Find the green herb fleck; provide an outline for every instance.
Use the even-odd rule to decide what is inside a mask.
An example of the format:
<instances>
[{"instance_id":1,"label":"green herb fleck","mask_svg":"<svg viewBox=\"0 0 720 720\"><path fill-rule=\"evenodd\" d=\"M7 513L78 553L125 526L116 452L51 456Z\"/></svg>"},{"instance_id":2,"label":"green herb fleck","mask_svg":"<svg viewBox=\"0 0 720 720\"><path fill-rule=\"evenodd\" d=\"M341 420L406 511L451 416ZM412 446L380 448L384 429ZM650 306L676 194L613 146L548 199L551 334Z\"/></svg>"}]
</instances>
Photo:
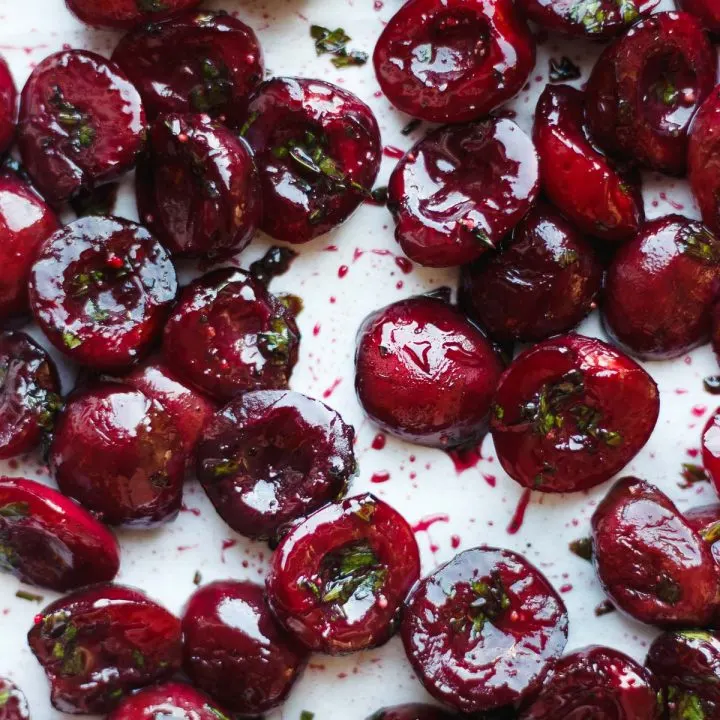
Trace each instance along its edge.
<instances>
[{"instance_id":1,"label":"green herb fleck","mask_svg":"<svg viewBox=\"0 0 720 720\"><path fill-rule=\"evenodd\" d=\"M136 5L140 11L145 12L154 13L163 11L167 9L167 5L161 0L136 0Z\"/></svg>"},{"instance_id":2,"label":"green herb fleck","mask_svg":"<svg viewBox=\"0 0 720 720\"><path fill-rule=\"evenodd\" d=\"M234 460L223 460L212 467L211 471L214 477L219 478L225 477L237 473L240 466L238 461Z\"/></svg>"},{"instance_id":3,"label":"green herb fleck","mask_svg":"<svg viewBox=\"0 0 720 720\"><path fill-rule=\"evenodd\" d=\"M252 112L240 129L239 133L241 137L245 137L250 128L258 118L258 112Z\"/></svg>"},{"instance_id":4,"label":"green herb fleck","mask_svg":"<svg viewBox=\"0 0 720 720\"><path fill-rule=\"evenodd\" d=\"M258 333L258 344L264 354L271 356L273 364L283 365L287 363L290 357L290 353L292 348L290 330L286 322L280 318L276 318L271 321L270 330Z\"/></svg>"},{"instance_id":5,"label":"green herb fleck","mask_svg":"<svg viewBox=\"0 0 720 720\"><path fill-rule=\"evenodd\" d=\"M132 657L133 661L138 668L143 668L146 663L144 655L137 649L133 649L132 653Z\"/></svg>"},{"instance_id":6,"label":"green herb fleck","mask_svg":"<svg viewBox=\"0 0 720 720\"><path fill-rule=\"evenodd\" d=\"M552 83L565 82L577 79L581 76L581 71L568 57L564 56L558 61L554 58L549 59L549 81Z\"/></svg>"},{"instance_id":7,"label":"green herb fleck","mask_svg":"<svg viewBox=\"0 0 720 720\"><path fill-rule=\"evenodd\" d=\"M337 68L343 68L353 66L361 66L367 63L369 56L366 52L356 50L352 50L344 54L340 54L336 57L332 58L331 63Z\"/></svg>"},{"instance_id":8,"label":"green herb fleck","mask_svg":"<svg viewBox=\"0 0 720 720\"><path fill-rule=\"evenodd\" d=\"M68 349L72 350L77 348L82 344L82 340L69 331L62 332L62 339L64 344Z\"/></svg>"},{"instance_id":9,"label":"green herb fleck","mask_svg":"<svg viewBox=\"0 0 720 720\"><path fill-rule=\"evenodd\" d=\"M219 720L230 720L226 715L216 708L206 703L204 709L211 713Z\"/></svg>"},{"instance_id":10,"label":"green herb fleck","mask_svg":"<svg viewBox=\"0 0 720 720\"><path fill-rule=\"evenodd\" d=\"M682 247L684 253L698 260L715 265L720 263L720 245L717 239L708 229L701 226L698 230L698 223L693 223L685 228L679 235L678 239Z\"/></svg>"},{"instance_id":11,"label":"green herb fleck","mask_svg":"<svg viewBox=\"0 0 720 720\"><path fill-rule=\"evenodd\" d=\"M367 53L355 50L347 51L347 44L351 39L341 27L333 30L317 25L311 25L310 34L315 43L316 55L330 54L336 56L330 61L338 68L361 65L365 64L369 58Z\"/></svg>"},{"instance_id":12,"label":"green herb fleck","mask_svg":"<svg viewBox=\"0 0 720 720\"><path fill-rule=\"evenodd\" d=\"M300 720L314 720L315 714L309 711L305 710L303 710L300 715Z\"/></svg>"},{"instance_id":13,"label":"green herb fleck","mask_svg":"<svg viewBox=\"0 0 720 720\"><path fill-rule=\"evenodd\" d=\"M639 17L639 12L634 0L617 0L618 8L624 23L629 24Z\"/></svg>"},{"instance_id":14,"label":"green herb fleck","mask_svg":"<svg viewBox=\"0 0 720 720\"><path fill-rule=\"evenodd\" d=\"M0 707L1 707L5 706L8 702L11 696L10 690L7 689L0 692Z\"/></svg>"},{"instance_id":15,"label":"green herb fleck","mask_svg":"<svg viewBox=\"0 0 720 720\"><path fill-rule=\"evenodd\" d=\"M682 475L684 482L679 484L679 488L686 489L700 482L710 482L710 477L703 467L696 464L688 463L683 463L681 475Z\"/></svg>"},{"instance_id":16,"label":"green herb fleck","mask_svg":"<svg viewBox=\"0 0 720 720\"><path fill-rule=\"evenodd\" d=\"M0 507L0 517L13 518L27 517L29 514L29 504L26 502L13 502Z\"/></svg>"},{"instance_id":17,"label":"green herb fleck","mask_svg":"<svg viewBox=\"0 0 720 720\"><path fill-rule=\"evenodd\" d=\"M593 549L592 539L590 537L586 537L570 542L569 547L570 551L582 559L588 561L592 561Z\"/></svg>"},{"instance_id":18,"label":"green herb fleck","mask_svg":"<svg viewBox=\"0 0 720 720\"><path fill-rule=\"evenodd\" d=\"M44 600L43 596L25 591L20 590L16 592L16 597L23 600L32 602L36 602L40 603Z\"/></svg>"},{"instance_id":19,"label":"green herb fleck","mask_svg":"<svg viewBox=\"0 0 720 720\"><path fill-rule=\"evenodd\" d=\"M720 539L720 521L713 523L705 529L701 531L701 535L704 540L709 543L713 543Z\"/></svg>"},{"instance_id":20,"label":"green herb fleck","mask_svg":"<svg viewBox=\"0 0 720 720\"><path fill-rule=\"evenodd\" d=\"M558 258L558 262L561 268L565 268L577 262L579 258L579 256L577 252L573 250L564 250Z\"/></svg>"},{"instance_id":21,"label":"green herb fleck","mask_svg":"<svg viewBox=\"0 0 720 720\"><path fill-rule=\"evenodd\" d=\"M498 404L494 404L493 407L493 411L494 415L498 420L502 420L504 418L505 412L504 408Z\"/></svg>"},{"instance_id":22,"label":"green herb fleck","mask_svg":"<svg viewBox=\"0 0 720 720\"><path fill-rule=\"evenodd\" d=\"M655 595L663 602L670 605L674 605L679 601L682 596L682 587L670 577L664 574L654 587Z\"/></svg>"},{"instance_id":23,"label":"green herb fleck","mask_svg":"<svg viewBox=\"0 0 720 720\"><path fill-rule=\"evenodd\" d=\"M604 25L607 18L607 14L603 8L601 0L580 0L573 4L571 12L569 14L569 19L584 26L586 32L591 35L601 33L604 29Z\"/></svg>"},{"instance_id":24,"label":"green herb fleck","mask_svg":"<svg viewBox=\"0 0 720 720\"><path fill-rule=\"evenodd\" d=\"M372 548L365 542L353 543L327 555L323 560L323 575L326 579L323 584L321 600L325 603L337 603L344 606L352 597L362 600L381 589L387 576L387 569L381 566Z\"/></svg>"},{"instance_id":25,"label":"green herb fleck","mask_svg":"<svg viewBox=\"0 0 720 720\"><path fill-rule=\"evenodd\" d=\"M200 572L196 571L193 577L193 584L197 586L201 584L202 580L202 576Z\"/></svg>"},{"instance_id":26,"label":"green herb fleck","mask_svg":"<svg viewBox=\"0 0 720 720\"><path fill-rule=\"evenodd\" d=\"M670 715L671 720L705 720L706 716L703 708L701 699L693 693L676 691L671 699L668 692L671 710Z\"/></svg>"}]
</instances>

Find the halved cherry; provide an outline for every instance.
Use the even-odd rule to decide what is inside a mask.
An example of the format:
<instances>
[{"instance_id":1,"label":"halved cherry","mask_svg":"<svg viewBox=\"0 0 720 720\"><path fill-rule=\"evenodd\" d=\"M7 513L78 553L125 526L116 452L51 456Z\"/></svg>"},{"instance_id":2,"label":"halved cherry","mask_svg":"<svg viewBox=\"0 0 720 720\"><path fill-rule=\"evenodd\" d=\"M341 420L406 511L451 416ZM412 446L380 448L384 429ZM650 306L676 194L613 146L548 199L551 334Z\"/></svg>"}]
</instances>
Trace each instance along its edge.
<instances>
[{"instance_id":1,"label":"halved cherry","mask_svg":"<svg viewBox=\"0 0 720 720\"><path fill-rule=\"evenodd\" d=\"M79 590L50 604L37 616L35 624L28 634L30 648L43 668L51 685L51 702L58 711L75 714L104 714L109 712L134 690L169 677L181 667L181 628L179 620L140 591L119 585L101 584Z\"/></svg>"},{"instance_id":2,"label":"halved cherry","mask_svg":"<svg viewBox=\"0 0 720 720\"><path fill-rule=\"evenodd\" d=\"M313 511L343 494L356 467L353 449L354 432L335 411L318 401L296 392L281 390L249 392L232 401L218 412L203 433L197 449L197 476L221 517L237 532L255 538L272 538L280 527Z\"/></svg>"},{"instance_id":3,"label":"halved cherry","mask_svg":"<svg viewBox=\"0 0 720 720\"><path fill-rule=\"evenodd\" d=\"M187 382L218 399L227 400L248 390L285 388L297 359L300 334L296 324L293 308L268 292L265 286L240 269L226 268L209 273L196 280L185 289L165 328L163 351L166 364Z\"/></svg>"},{"instance_id":4,"label":"halved cherry","mask_svg":"<svg viewBox=\"0 0 720 720\"><path fill-rule=\"evenodd\" d=\"M343 654L381 645L389 639L396 630L401 606L420 571L419 551L412 529L398 512L372 495L364 494L322 508L291 528L281 541L274 555L267 581L267 594L269 605L281 623L311 650L332 654Z\"/></svg>"},{"instance_id":5,"label":"halved cherry","mask_svg":"<svg viewBox=\"0 0 720 720\"><path fill-rule=\"evenodd\" d=\"M199 112L224 119L235 125L241 124L249 95L263 79L264 72L263 55L257 37L251 28L238 19L224 12L197 11L186 13L170 21L141 27L125 36L115 49L112 58L125 72L140 92L147 112L151 119L162 113L186 114Z\"/></svg>"},{"instance_id":6,"label":"halved cherry","mask_svg":"<svg viewBox=\"0 0 720 720\"><path fill-rule=\"evenodd\" d=\"M688 174L693 194L701 211L703 222L714 232L720 232L720 87L712 91L700 108L691 125L688 149Z\"/></svg>"},{"instance_id":7,"label":"halved cherry","mask_svg":"<svg viewBox=\"0 0 720 720\"><path fill-rule=\"evenodd\" d=\"M252 239L260 223L262 203L257 168L247 144L232 131L205 115L166 115L158 118L150 128L149 154L143 156L137 173L136 196L140 217L174 255L197 256L218 260L240 252Z\"/></svg>"},{"instance_id":8,"label":"halved cherry","mask_svg":"<svg viewBox=\"0 0 720 720\"><path fill-rule=\"evenodd\" d=\"M496 395L491 430L499 460L505 471L521 485L545 492L571 492L585 490L605 481L624 467L641 449L650 437L659 413L659 394L655 382L638 364L611 346L597 339L571 334L549 339L520 354L501 377Z\"/></svg>"},{"instance_id":9,"label":"halved cherry","mask_svg":"<svg viewBox=\"0 0 720 720\"><path fill-rule=\"evenodd\" d=\"M720 493L720 408L718 408L708 420L704 428L702 436L702 459L704 468L709 474L717 491Z\"/></svg>"},{"instance_id":10,"label":"halved cherry","mask_svg":"<svg viewBox=\"0 0 720 720\"><path fill-rule=\"evenodd\" d=\"M386 431L410 441L434 447L449 448L477 440L486 432L491 401L503 368L499 354L485 336L456 309L441 299L419 296L394 303L372 313L365 319L358 332L355 385L360 403L370 418Z\"/></svg>"},{"instance_id":11,"label":"halved cherry","mask_svg":"<svg viewBox=\"0 0 720 720\"><path fill-rule=\"evenodd\" d=\"M615 343L634 355L649 359L664 359L676 357L710 340L712 309L720 283L720 241L700 223L678 215L670 215L647 222L636 236L616 252L606 276L602 308L604 325Z\"/></svg>"},{"instance_id":12,"label":"halved cherry","mask_svg":"<svg viewBox=\"0 0 720 720\"><path fill-rule=\"evenodd\" d=\"M602 239L614 242L624 241L636 233L644 217L643 205L638 182L612 167L608 159L595 149L587 139L583 109L583 93L566 85L548 85L539 99L535 115L534 140L540 159L541 186L550 201L582 231Z\"/></svg>"},{"instance_id":13,"label":"halved cherry","mask_svg":"<svg viewBox=\"0 0 720 720\"><path fill-rule=\"evenodd\" d=\"M396 223L395 237L407 255L421 265L443 267L464 264L497 247L505 234L514 227L534 202L538 191L538 161L532 141L514 122L506 119L490 119L482 122L459 126L447 126L434 131L414 146L395 167L388 183L388 204Z\"/></svg>"},{"instance_id":14,"label":"halved cherry","mask_svg":"<svg viewBox=\"0 0 720 720\"><path fill-rule=\"evenodd\" d=\"M368 106L352 93L324 81L299 78L273 78L260 86L250 100L243 134L253 149L261 176L263 203L262 229L274 238L292 243L304 243L330 230L346 220L362 201L369 196L380 166L381 155L380 134L376 119Z\"/></svg>"},{"instance_id":15,"label":"halved cherry","mask_svg":"<svg viewBox=\"0 0 720 720\"><path fill-rule=\"evenodd\" d=\"M92 26L106 28L129 28L142 23L156 23L176 15L184 10L198 5L201 0L66 0L66 4L71 12L75 14L80 20Z\"/></svg>"},{"instance_id":16,"label":"halved cherry","mask_svg":"<svg viewBox=\"0 0 720 720\"><path fill-rule=\"evenodd\" d=\"M472 265L464 267L461 274L460 300L462 308L498 342L535 341L572 329L590 312L601 286L603 267L589 242L561 215L548 204L539 204L533 208L515 229L512 237L499 252L487 255Z\"/></svg>"},{"instance_id":17,"label":"halved cherry","mask_svg":"<svg viewBox=\"0 0 720 720\"><path fill-rule=\"evenodd\" d=\"M687 523L670 499L655 487L637 478L628 477L618 481L597 508L592 518L594 559L597 572L604 589L617 607L639 621L665 627L693 627L706 625L716 612L720 598L720 575L709 546Z\"/></svg>"},{"instance_id":18,"label":"halved cherry","mask_svg":"<svg viewBox=\"0 0 720 720\"><path fill-rule=\"evenodd\" d=\"M683 10L699 18L704 28L715 36L720 32L720 8L714 0L677 0L678 6Z\"/></svg>"},{"instance_id":19,"label":"halved cherry","mask_svg":"<svg viewBox=\"0 0 720 720\"><path fill-rule=\"evenodd\" d=\"M30 720L30 714L26 698L20 689L11 681L0 676L0 720Z\"/></svg>"},{"instance_id":20,"label":"halved cherry","mask_svg":"<svg viewBox=\"0 0 720 720\"><path fill-rule=\"evenodd\" d=\"M120 176L133 166L143 144L145 132L145 115L139 94L119 67L96 54L79 50L68 50L50 56L35 67L22 92L18 132L18 142L24 166L43 195L52 203L61 203L84 191Z\"/></svg>"},{"instance_id":21,"label":"halved cherry","mask_svg":"<svg viewBox=\"0 0 720 720\"><path fill-rule=\"evenodd\" d=\"M6 62L2 56L0 56L0 154L4 153L10 146L14 137L17 117L17 93L14 81L12 75Z\"/></svg>"},{"instance_id":22,"label":"halved cherry","mask_svg":"<svg viewBox=\"0 0 720 720\"><path fill-rule=\"evenodd\" d=\"M465 713L483 712L518 704L537 690L545 674L562 652L567 640L568 617L563 601L544 576L520 555L508 550L484 547L464 551L420 582L407 601L402 622L402 638L409 661L428 692L446 704Z\"/></svg>"},{"instance_id":23,"label":"halved cherry","mask_svg":"<svg viewBox=\"0 0 720 720\"><path fill-rule=\"evenodd\" d=\"M383 708L372 714L367 720L453 720L456 716L444 710L437 706L415 703L392 706Z\"/></svg>"},{"instance_id":24,"label":"halved cherry","mask_svg":"<svg viewBox=\"0 0 720 720\"><path fill-rule=\"evenodd\" d=\"M52 235L41 247L30 274L30 303L36 319L51 342L71 359L98 370L114 370L128 367L139 360L159 334L177 293L177 281L174 267L166 251L145 228L128 221L116 218L90 216L75 221Z\"/></svg>"},{"instance_id":25,"label":"halved cherry","mask_svg":"<svg viewBox=\"0 0 720 720\"><path fill-rule=\"evenodd\" d=\"M717 68L717 55L698 21L687 13L665 12L652 15L636 25L601 56L589 81L586 99L588 124L594 139L609 152L620 153L633 159L643 166L664 172L681 175L685 172L688 146L688 127L697 110L714 87Z\"/></svg>"},{"instance_id":26,"label":"halved cherry","mask_svg":"<svg viewBox=\"0 0 720 720\"><path fill-rule=\"evenodd\" d=\"M686 510L683 515L689 526L704 540L709 544L716 563L720 564L720 503L713 503ZM716 463L720 457L720 427L713 434L717 435L713 444L715 450L718 454L719 458L713 458Z\"/></svg>"},{"instance_id":27,"label":"halved cherry","mask_svg":"<svg viewBox=\"0 0 720 720\"><path fill-rule=\"evenodd\" d=\"M657 695L658 689L651 674L631 658L618 650L602 646L590 646L571 653L558 661L537 699L520 716L521 720L557 720L562 717L592 720L659 720L663 717Z\"/></svg>"},{"instance_id":28,"label":"halved cherry","mask_svg":"<svg viewBox=\"0 0 720 720\"><path fill-rule=\"evenodd\" d=\"M0 333L0 458L8 458L32 450L40 441L44 433L52 430L56 412L61 408L60 384L55 364L43 348L23 332L6 332Z\"/></svg>"},{"instance_id":29,"label":"halved cherry","mask_svg":"<svg viewBox=\"0 0 720 720\"><path fill-rule=\"evenodd\" d=\"M143 689L133 695L125 697L106 719L108 720L230 720L227 711L221 708L209 697L188 684L180 682L169 682Z\"/></svg>"},{"instance_id":30,"label":"halved cherry","mask_svg":"<svg viewBox=\"0 0 720 720\"><path fill-rule=\"evenodd\" d=\"M84 390L71 397L57 422L50 453L51 469L62 492L76 500L107 524L148 527L174 519L180 508L186 457L183 440L171 417L160 403L139 391L117 383L101 383Z\"/></svg>"},{"instance_id":31,"label":"halved cherry","mask_svg":"<svg viewBox=\"0 0 720 720\"><path fill-rule=\"evenodd\" d=\"M433 122L464 122L482 117L515 95L524 85L535 63L535 45L533 36L521 15L517 13L510 0L410 0L392 17L377 41L373 58L377 79L384 93L393 105L411 115Z\"/></svg>"},{"instance_id":32,"label":"halved cherry","mask_svg":"<svg viewBox=\"0 0 720 720\"><path fill-rule=\"evenodd\" d=\"M280 627L266 604L263 587L246 581L240 582L227 580L215 582L196 591L188 602L182 622L184 641L184 669L194 684L221 702L233 713L256 716L275 707L285 699L304 666L308 652L297 640Z\"/></svg>"}]
</instances>

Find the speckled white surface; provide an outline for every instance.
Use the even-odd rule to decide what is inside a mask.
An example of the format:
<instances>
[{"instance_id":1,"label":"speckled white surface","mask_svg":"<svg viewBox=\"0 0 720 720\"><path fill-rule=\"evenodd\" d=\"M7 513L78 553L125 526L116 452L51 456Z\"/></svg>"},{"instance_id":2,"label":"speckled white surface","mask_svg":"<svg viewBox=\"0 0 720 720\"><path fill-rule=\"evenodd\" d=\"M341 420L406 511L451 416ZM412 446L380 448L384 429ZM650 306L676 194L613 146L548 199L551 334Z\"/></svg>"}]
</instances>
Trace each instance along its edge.
<instances>
[{"instance_id":1,"label":"speckled white surface","mask_svg":"<svg viewBox=\"0 0 720 720\"><path fill-rule=\"evenodd\" d=\"M356 426L360 473L350 491L371 490L401 511L413 525L429 520L417 535L426 573L461 549L485 543L518 550L540 567L561 591L571 614L568 650L592 643L605 643L621 649L642 660L653 631L614 613L597 618L593 609L604 599L590 565L568 552L568 541L588 535L589 517L608 484L588 494L554 497L534 493L519 534L506 532L522 490L500 471L490 439L484 442L481 462L459 474L445 453L412 446L389 437L382 451L371 448L377 430L365 420L354 395L352 361L356 329L366 313L387 303L441 285L455 285L456 273L414 267L408 274L395 261L400 252L393 238L391 218L384 208L365 205L339 230L302 247L289 273L275 281L272 289L295 292L303 298L301 357L291 381L291 388L325 400ZM394 111L380 94L371 66L336 71L326 57L317 58L309 35L309 23L346 28L354 48L371 51L384 23L400 5L402 0L243 0L206 3L236 13L259 33L269 74L290 74L323 78L354 91L374 109L380 123L384 145L406 150L428 128L424 125L405 138L400 131L410 119ZM193 576L199 570L204 582L228 577L263 581L270 552L264 544L248 542L223 525L195 481L186 487L186 508L177 521L155 532L120 532L122 566L118 581L139 587L178 613L194 587ZM683 509L715 500L714 490L705 483L681 490L681 463L692 462L698 449L702 423L718 401L703 391L702 378L719 371L708 347L673 362L645 364L661 388L661 416L650 442L626 470L659 485ZM401 642L396 638L382 648L342 658L315 656L285 706L270 715L270 720L297 720L304 709L314 712L317 720L361 720L382 705L428 699L404 658ZM0 0L0 51L8 60L21 87L34 63L64 46L88 48L108 57L119 35L87 30L66 11L62 0ZM12 677L27 692L34 720L56 720L65 716L51 710L44 675L25 644L25 635L40 606L14 597L21 585L5 574L0 577L0 674ZM567 55L585 69L578 85L587 80L587 69L601 47L544 35L528 88L510 104L523 128L529 131L536 99L547 81L548 58ZM675 212L698 217L684 182L645 176L646 207L649 218ZM37 456L0 469L10 475L24 475L52 483ZM126 187L120 197L117 213L136 220L132 193ZM245 265L260 255L269 243L260 237L238 259ZM581 325L581 332L601 336L596 316ZM379 185L397 161L385 156ZM384 483L371 482L374 473L390 475ZM45 603L55 598L45 591Z\"/></svg>"}]
</instances>

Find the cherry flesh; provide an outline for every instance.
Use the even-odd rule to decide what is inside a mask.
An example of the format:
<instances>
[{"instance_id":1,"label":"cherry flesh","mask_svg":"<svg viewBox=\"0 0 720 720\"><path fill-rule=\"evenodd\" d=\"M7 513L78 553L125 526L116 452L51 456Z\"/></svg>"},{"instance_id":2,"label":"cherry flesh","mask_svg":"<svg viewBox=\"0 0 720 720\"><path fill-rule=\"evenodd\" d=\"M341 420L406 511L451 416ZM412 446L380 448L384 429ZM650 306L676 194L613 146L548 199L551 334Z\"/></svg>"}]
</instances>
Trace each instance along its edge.
<instances>
[{"instance_id":1,"label":"cherry flesh","mask_svg":"<svg viewBox=\"0 0 720 720\"><path fill-rule=\"evenodd\" d=\"M336 655L379 646L386 642L396 630L400 608L420 571L419 551L412 529L401 515L388 505L368 493L322 508L291 528L281 541L274 555L267 581L267 597L271 608L281 623L311 650Z\"/></svg>"},{"instance_id":2,"label":"cherry flesh","mask_svg":"<svg viewBox=\"0 0 720 720\"><path fill-rule=\"evenodd\" d=\"M704 102L694 119L691 128L688 150L688 172L691 189L700 209L703 221L713 232L720 233L720 155L720 89L714 89Z\"/></svg>"},{"instance_id":3,"label":"cherry flesh","mask_svg":"<svg viewBox=\"0 0 720 720\"><path fill-rule=\"evenodd\" d=\"M647 442L656 423L659 411L659 394L655 382L638 364L614 348L597 339L571 334L549 339L524 352L515 359L501 379L497 390L491 423L491 430L499 460L504 470L521 485L544 492L572 492L586 490L607 480L629 463Z\"/></svg>"},{"instance_id":4,"label":"cherry flesh","mask_svg":"<svg viewBox=\"0 0 720 720\"><path fill-rule=\"evenodd\" d=\"M130 696L124 698L108 717L107 720L227 720L229 714L206 695L187 684L179 682L169 682L144 689Z\"/></svg>"},{"instance_id":5,"label":"cherry flesh","mask_svg":"<svg viewBox=\"0 0 720 720\"><path fill-rule=\"evenodd\" d=\"M24 166L45 198L53 204L59 204L95 187L118 177L133 166L144 142L145 115L139 94L119 67L96 54L79 50L68 50L50 56L35 67L22 92L18 132L18 142Z\"/></svg>"},{"instance_id":6,"label":"cherry flesh","mask_svg":"<svg viewBox=\"0 0 720 720\"><path fill-rule=\"evenodd\" d=\"M715 561L720 565L720 530L720 503L713 503L706 505L696 507L684 512L683 515L689 526L704 540L709 544ZM720 430L718 434L720 436Z\"/></svg>"},{"instance_id":7,"label":"cherry flesh","mask_svg":"<svg viewBox=\"0 0 720 720\"><path fill-rule=\"evenodd\" d=\"M17 93L14 81L12 75L6 62L2 56L0 56L0 156L9 148L12 143L15 133L17 114Z\"/></svg>"},{"instance_id":8,"label":"cherry flesh","mask_svg":"<svg viewBox=\"0 0 720 720\"><path fill-rule=\"evenodd\" d=\"M381 150L379 126L370 108L356 96L341 88L324 81L299 78L273 78L260 86L250 100L243 134L254 151L261 178L264 213L261 228L274 238L296 244L306 242L328 231L345 221L364 199L368 198L380 166Z\"/></svg>"},{"instance_id":9,"label":"cherry flesh","mask_svg":"<svg viewBox=\"0 0 720 720\"><path fill-rule=\"evenodd\" d=\"M714 0L677 0L678 6L683 10L698 18L705 29L716 36L720 33L720 8Z\"/></svg>"},{"instance_id":10,"label":"cherry flesh","mask_svg":"<svg viewBox=\"0 0 720 720\"><path fill-rule=\"evenodd\" d=\"M377 41L373 58L376 75L383 93L401 111L432 122L466 122L484 116L514 96L524 85L535 63L535 43L529 28L510 0L409 0L390 20Z\"/></svg>"},{"instance_id":11,"label":"cherry flesh","mask_svg":"<svg viewBox=\"0 0 720 720\"><path fill-rule=\"evenodd\" d=\"M534 202L538 191L538 160L531 140L513 121L505 119L491 119L468 125L443 127L431 133L413 147L395 167L388 184L388 204L396 223L395 237L406 254L413 260L425 266L444 267L464 264L497 247L504 235L516 225Z\"/></svg>"},{"instance_id":12,"label":"cherry flesh","mask_svg":"<svg viewBox=\"0 0 720 720\"><path fill-rule=\"evenodd\" d=\"M11 681L3 677L0 677L0 704L0 720L30 720L30 714L27 701L21 690Z\"/></svg>"},{"instance_id":13,"label":"cherry flesh","mask_svg":"<svg viewBox=\"0 0 720 720\"><path fill-rule=\"evenodd\" d=\"M69 10L85 23L95 27L108 28L129 28L144 23L150 23L154 24L167 19L199 4L200 0L65 0Z\"/></svg>"},{"instance_id":14,"label":"cherry flesh","mask_svg":"<svg viewBox=\"0 0 720 720\"><path fill-rule=\"evenodd\" d=\"M537 690L545 674L562 652L567 640L568 615L562 600L543 575L520 555L511 551L484 547L464 551L420 582L407 601L402 623L402 637L408 659L428 692L439 700L464 713L482 712L518 704Z\"/></svg>"},{"instance_id":15,"label":"cherry flesh","mask_svg":"<svg viewBox=\"0 0 720 720\"><path fill-rule=\"evenodd\" d=\"M416 703L405 704L382 708L370 716L367 720L453 720L456 716L436 706Z\"/></svg>"},{"instance_id":16,"label":"cherry flesh","mask_svg":"<svg viewBox=\"0 0 720 720\"><path fill-rule=\"evenodd\" d=\"M717 491L720 492L720 408L718 408L707 421L702 434L702 459L703 465L710 477Z\"/></svg>"}]
</instances>

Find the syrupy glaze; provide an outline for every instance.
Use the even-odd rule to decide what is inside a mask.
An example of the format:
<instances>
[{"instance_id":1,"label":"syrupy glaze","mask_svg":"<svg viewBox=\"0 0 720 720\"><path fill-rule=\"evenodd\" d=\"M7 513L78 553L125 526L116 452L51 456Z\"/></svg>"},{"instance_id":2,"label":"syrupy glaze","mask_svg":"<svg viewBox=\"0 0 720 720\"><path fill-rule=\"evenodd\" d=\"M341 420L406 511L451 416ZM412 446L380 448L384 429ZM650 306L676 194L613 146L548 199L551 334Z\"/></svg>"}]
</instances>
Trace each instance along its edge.
<instances>
[{"instance_id":1,"label":"syrupy glaze","mask_svg":"<svg viewBox=\"0 0 720 720\"><path fill-rule=\"evenodd\" d=\"M712 33L714 36L720 33L720 7L712 0L679 0L678 5L681 9L699 18L704 28Z\"/></svg>"},{"instance_id":2,"label":"syrupy glaze","mask_svg":"<svg viewBox=\"0 0 720 720\"><path fill-rule=\"evenodd\" d=\"M683 515L688 525L704 539L710 546L715 561L720 565L720 529L720 503L712 503L706 505L695 507L685 511ZM718 457L713 456L712 461L717 462L720 458L720 431L715 438L715 446L714 450L718 453ZM715 417L710 421L714 423Z\"/></svg>"},{"instance_id":3,"label":"syrupy glaze","mask_svg":"<svg viewBox=\"0 0 720 720\"><path fill-rule=\"evenodd\" d=\"M381 708L372 715L373 720L453 720L455 716L437 706L417 703L404 704Z\"/></svg>"},{"instance_id":4,"label":"syrupy glaze","mask_svg":"<svg viewBox=\"0 0 720 720\"><path fill-rule=\"evenodd\" d=\"M14 137L17 115L17 93L14 81L6 61L0 56L0 153L4 153L10 146Z\"/></svg>"},{"instance_id":5,"label":"syrupy glaze","mask_svg":"<svg viewBox=\"0 0 720 720\"><path fill-rule=\"evenodd\" d=\"M163 0L159 2L152 0L66 0L67 7L82 21L92 26L106 28L127 28L144 23L157 23L163 21L199 4L200 0Z\"/></svg>"},{"instance_id":6,"label":"syrupy glaze","mask_svg":"<svg viewBox=\"0 0 720 720\"><path fill-rule=\"evenodd\" d=\"M720 90L713 90L700 108L694 119L688 147L688 173L693 194L700 209L704 223L714 232L720 232L720 209L717 199L720 194L720 169L717 158L720 153Z\"/></svg>"},{"instance_id":7,"label":"syrupy glaze","mask_svg":"<svg viewBox=\"0 0 720 720\"><path fill-rule=\"evenodd\" d=\"M168 682L144 689L124 699L107 718L107 720L158 720L162 718L177 720L221 720L228 715L227 711L206 695L188 684L180 682Z\"/></svg>"}]
</instances>

